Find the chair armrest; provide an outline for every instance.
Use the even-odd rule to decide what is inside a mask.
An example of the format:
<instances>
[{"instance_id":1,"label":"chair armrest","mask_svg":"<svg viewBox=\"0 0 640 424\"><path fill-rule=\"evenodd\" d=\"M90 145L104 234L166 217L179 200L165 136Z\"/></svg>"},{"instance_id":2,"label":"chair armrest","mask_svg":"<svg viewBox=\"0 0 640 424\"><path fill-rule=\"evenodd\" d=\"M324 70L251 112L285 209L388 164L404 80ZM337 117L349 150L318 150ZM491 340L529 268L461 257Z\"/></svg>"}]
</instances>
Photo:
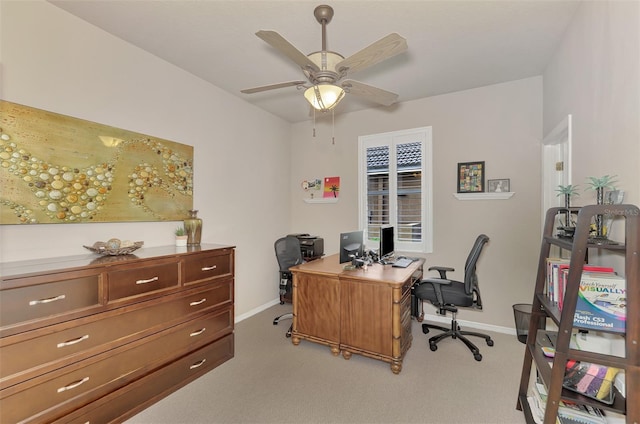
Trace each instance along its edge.
<instances>
[{"instance_id":1,"label":"chair armrest","mask_svg":"<svg viewBox=\"0 0 640 424\"><path fill-rule=\"evenodd\" d=\"M433 266L427 269L431 271L435 270L439 272L441 280L442 279L446 279L446 272L451 272L455 271L455 269L450 267L437 266Z\"/></svg>"},{"instance_id":2,"label":"chair armrest","mask_svg":"<svg viewBox=\"0 0 640 424\"><path fill-rule=\"evenodd\" d=\"M419 283L419 284L428 283L442 285L450 285L452 282L452 280L435 278L429 278L425 279L422 279Z\"/></svg>"},{"instance_id":3,"label":"chair armrest","mask_svg":"<svg viewBox=\"0 0 640 424\"><path fill-rule=\"evenodd\" d=\"M451 285L452 281L451 280L434 278L428 278L426 279L422 279L417 285L428 283L432 284L438 302L433 304L437 306L437 307L442 308L445 306L441 288L444 285Z\"/></svg>"}]
</instances>

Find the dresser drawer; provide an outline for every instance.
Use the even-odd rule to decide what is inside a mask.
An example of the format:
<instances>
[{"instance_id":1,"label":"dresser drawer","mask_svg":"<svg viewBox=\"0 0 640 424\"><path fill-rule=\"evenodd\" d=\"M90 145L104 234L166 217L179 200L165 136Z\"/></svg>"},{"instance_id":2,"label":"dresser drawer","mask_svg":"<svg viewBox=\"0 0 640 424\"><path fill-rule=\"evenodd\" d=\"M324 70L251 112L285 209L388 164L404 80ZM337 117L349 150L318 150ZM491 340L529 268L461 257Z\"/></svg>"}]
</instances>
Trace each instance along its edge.
<instances>
[{"instance_id":1,"label":"dresser drawer","mask_svg":"<svg viewBox=\"0 0 640 424\"><path fill-rule=\"evenodd\" d=\"M233 276L234 262L233 250L221 250L223 251L207 252L190 256L184 259L185 284L191 284L215 278L223 278Z\"/></svg>"},{"instance_id":2,"label":"dresser drawer","mask_svg":"<svg viewBox=\"0 0 640 424\"><path fill-rule=\"evenodd\" d=\"M34 379L0 392L2 407L0 411L0 422L38 422L56 417L69 412L69 402L79 403L92 401L142 375L156 368L191 349L203 346L231 332L233 328L233 312L229 310L219 310L171 328L160 334L154 335L106 353Z\"/></svg>"},{"instance_id":3,"label":"dresser drawer","mask_svg":"<svg viewBox=\"0 0 640 424\"><path fill-rule=\"evenodd\" d=\"M94 274L80 275L74 278L65 278L64 274L54 274L45 278L39 278L37 283L21 286L16 287L0 291L0 328L55 315L64 314L87 308L100 306L100 275ZM56 278L64 278L56 282Z\"/></svg>"},{"instance_id":4,"label":"dresser drawer","mask_svg":"<svg viewBox=\"0 0 640 424\"><path fill-rule=\"evenodd\" d=\"M170 289L176 288L180 285L179 276L179 264L175 261L170 261L165 263L160 263L156 262L148 265L141 265L134 268L129 267L125 269L111 271L107 273L108 289L108 300L111 302L130 297L148 294Z\"/></svg>"},{"instance_id":5,"label":"dresser drawer","mask_svg":"<svg viewBox=\"0 0 640 424\"><path fill-rule=\"evenodd\" d=\"M85 323L69 328L69 324L64 323L12 337L6 338L0 341L0 389L13 385L26 377L25 372L45 372L56 367L56 363L73 356L76 361L107 347L112 348L130 341L135 338L144 336L161 330L173 322L186 319L189 315L225 304L232 304L232 282L219 282L205 290L193 291L185 296L184 294L169 296L164 303L149 301L138 304L136 308L123 308L87 318Z\"/></svg>"},{"instance_id":6,"label":"dresser drawer","mask_svg":"<svg viewBox=\"0 0 640 424\"><path fill-rule=\"evenodd\" d=\"M230 334L206 346L135 382L98 400L94 403L54 422L56 424L77 424L118 422L131 417L151 404L166 396L173 391L199 377L230 359L234 356L234 335Z\"/></svg>"}]
</instances>

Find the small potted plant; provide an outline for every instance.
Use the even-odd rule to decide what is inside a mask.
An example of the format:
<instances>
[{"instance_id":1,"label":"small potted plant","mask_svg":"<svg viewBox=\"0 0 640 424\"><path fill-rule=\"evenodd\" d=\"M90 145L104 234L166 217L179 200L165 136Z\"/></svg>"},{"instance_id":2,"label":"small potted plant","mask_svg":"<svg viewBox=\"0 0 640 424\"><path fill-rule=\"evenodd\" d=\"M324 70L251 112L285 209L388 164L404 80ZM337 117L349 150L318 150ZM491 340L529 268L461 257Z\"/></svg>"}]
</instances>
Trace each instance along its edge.
<instances>
[{"instance_id":1,"label":"small potted plant","mask_svg":"<svg viewBox=\"0 0 640 424\"><path fill-rule=\"evenodd\" d=\"M186 246L188 237L185 230L183 226L180 226L175 229L175 245L178 246Z\"/></svg>"},{"instance_id":2,"label":"small potted plant","mask_svg":"<svg viewBox=\"0 0 640 424\"><path fill-rule=\"evenodd\" d=\"M592 177L588 177L589 181L589 189L595 190L597 195L597 204L604 204L604 191L607 187L615 191L614 182L616 184L615 175L606 175L600 178Z\"/></svg>"},{"instance_id":3,"label":"small potted plant","mask_svg":"<svg viewBox=\"0 0 640 424\"><path fill-rule=\"evenodd\" d=\"M569 184L564 186L560 184L556 190L558 192L557 196L564 196L565 206L566 210L564 212L565 219L564 226L558 227L559 232L558 234L559 236L572 237L575 231L575 227L572 220L570 208L572 196L580 196L577 190L578 186Z\"/></svg>"},{"instance_id":4,"label":"small potted plant","mask_svg":"<svg viewBox=\"0 0 640 424\"><path fill-rule=\"evenodd\" d=\"M592 177L588 177L589 181L589 185L588 189L596 190L596 202L600 205L604 204L604 191L607 187L614 191L615 189L614 183L618 182L615 179L616 175L606 175L600 178ZM606 239L606 237L603 225L603 215L595 215L595 239Z\"/></svg>"}]
</instances>

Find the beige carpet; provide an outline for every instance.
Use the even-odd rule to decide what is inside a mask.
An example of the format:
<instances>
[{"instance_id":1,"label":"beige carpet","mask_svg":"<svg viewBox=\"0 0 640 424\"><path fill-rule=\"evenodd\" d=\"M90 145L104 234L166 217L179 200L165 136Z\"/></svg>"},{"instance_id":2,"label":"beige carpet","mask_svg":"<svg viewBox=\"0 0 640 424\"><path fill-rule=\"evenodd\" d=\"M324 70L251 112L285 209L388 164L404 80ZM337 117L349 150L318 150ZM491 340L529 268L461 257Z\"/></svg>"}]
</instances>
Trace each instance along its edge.
<instances>
[{"instance_id":1,"label":"beige carpet","mask_svg":"<svg viewBox=\"0 0 640 424\"><path fill-rule=\"evenodd\" d=\"M432 352L418 322L413 322L413 343L405 358L402 372L395 376L387 363L356 355L349 360L333 356L328 347L306 341L295 347L285 335L291 320L284 321L278 326L271 325L273 317L290 310L290 305L277 305L236 325L234 358L129 420L128 424L195 423L510 423L516 424L525 423L524 415L515 409L524 346L513 336L492 332L495 345L489 348L481 338L478 344L484 359L478 363L461 341L449 339L440 343L437 352Z\"/></svg>"}]
</instances>

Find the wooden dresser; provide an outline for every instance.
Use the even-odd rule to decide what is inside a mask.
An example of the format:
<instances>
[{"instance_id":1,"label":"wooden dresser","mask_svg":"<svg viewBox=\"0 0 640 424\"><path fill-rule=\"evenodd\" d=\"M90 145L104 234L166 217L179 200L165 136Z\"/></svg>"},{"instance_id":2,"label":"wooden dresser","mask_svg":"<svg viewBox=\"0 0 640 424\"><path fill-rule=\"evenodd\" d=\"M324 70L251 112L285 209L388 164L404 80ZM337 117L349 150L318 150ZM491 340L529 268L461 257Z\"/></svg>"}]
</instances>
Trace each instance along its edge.
<instances>
[{"instance_id":1,"label":"wooden dresser","mask_svg":"<svg viewBox=\"0 0 640 424\"><path fill-rule=\"evenodd\" d=\"M131 255L99 257L92 255L53 258L0 264L0 423L33 422L102 423L123 421L234 356L234 246L204 245L193 248L183 248L171 246L143 248Z\"/></svg>"},{"instance_id":2,"label":"wooden dresser","mask_svg":"<svg viewBox=\"0 0 640 424\"><path fill-rule=\"evenodd\" d=\"M292 342L297 345L304 339L329 346L334 356L342 352L344 359L350 359L353 353L391 363L391 371L396 374L401 372L403 359L412 342L411 327L411 286L422 277L422 261L416 261L406 268L394 268L389 265L374 264L365 269L345 271L339 261L338 254L290 268L293 274L293 319Z\"/></svg>"}]
</instances>

